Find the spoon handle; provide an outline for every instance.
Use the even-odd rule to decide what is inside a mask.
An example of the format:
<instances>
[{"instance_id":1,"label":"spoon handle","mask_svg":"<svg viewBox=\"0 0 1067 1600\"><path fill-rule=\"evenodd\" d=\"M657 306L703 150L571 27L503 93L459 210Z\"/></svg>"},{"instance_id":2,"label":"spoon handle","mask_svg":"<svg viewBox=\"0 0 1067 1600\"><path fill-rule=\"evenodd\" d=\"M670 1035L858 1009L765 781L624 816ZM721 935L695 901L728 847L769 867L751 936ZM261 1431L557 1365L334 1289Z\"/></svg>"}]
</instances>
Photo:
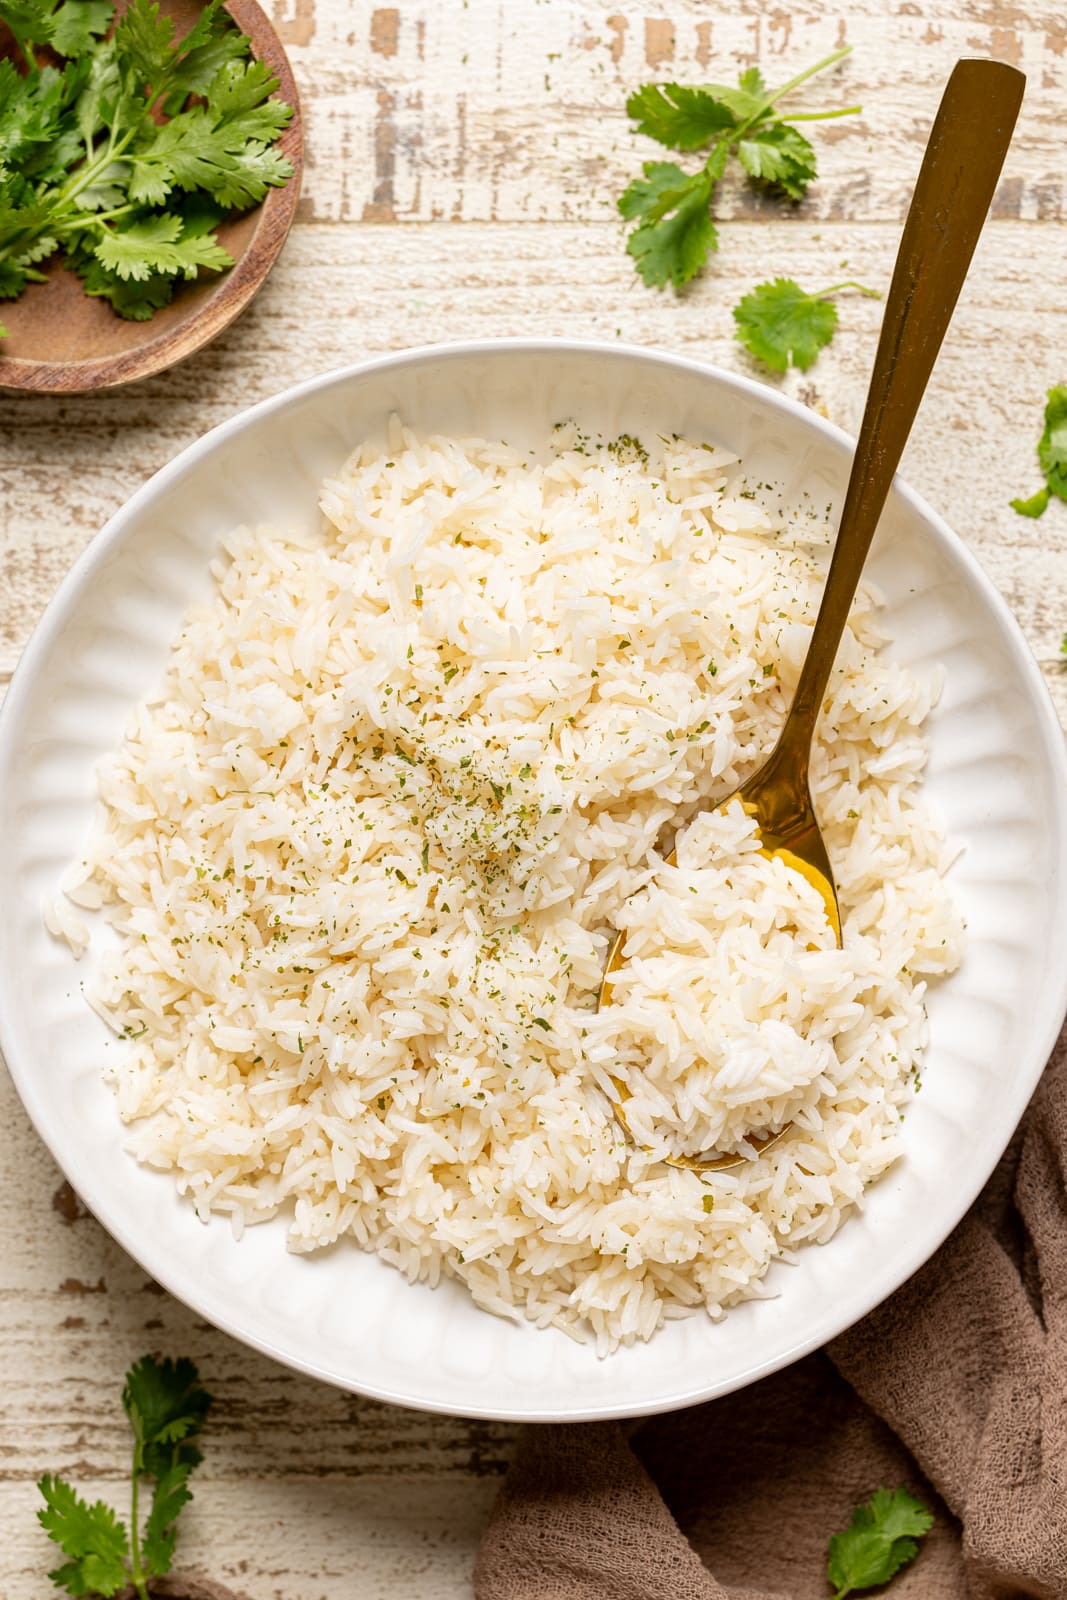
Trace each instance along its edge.
<instances>
[{"instance_id":1,"label":"spoon handle","mask_svg":"<svg viewBox=\"0 0 1067 1600\"><path fill-rule=\"evenodd\" d=\"M1025 76L1007 63L978 59L959 60L949 79L929 138L900 243L851 472L821 606L790 713L775 753L806 768L812 737L849 612L877 523L977 244L1011 138L1022 97Z\"/></svg>"}]
</instances>

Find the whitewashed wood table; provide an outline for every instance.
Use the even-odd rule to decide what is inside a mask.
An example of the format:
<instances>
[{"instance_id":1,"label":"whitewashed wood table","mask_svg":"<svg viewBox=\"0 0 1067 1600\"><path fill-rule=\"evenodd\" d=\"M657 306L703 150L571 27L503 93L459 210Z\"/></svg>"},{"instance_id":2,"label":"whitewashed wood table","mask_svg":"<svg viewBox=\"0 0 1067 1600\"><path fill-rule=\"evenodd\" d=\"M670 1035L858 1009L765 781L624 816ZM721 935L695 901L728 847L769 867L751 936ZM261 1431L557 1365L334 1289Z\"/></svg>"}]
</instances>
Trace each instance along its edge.
<instances>
[{"instance_id":1,"label":"whitewashed wood table","mask_svg":"<svg viewBox=\"0 0 1067 1600\"><path fill-rule=\"evenodd\" d=\"M297 226L267 286L249 313L212 347L169 374L120 392L77 399L0 397L0 676L8 678L32 626L72 559L137 485L209 426L291 382L348 360L433 340L527 334L633 339L751 372L732 336L731 305L755 280L783 272L814 288L848 277L885 286L911 181L943 80L959 54L996 54L1028 72L1028 97L989 226L906 458L905 472L976 552L1020 620L1062 711L1067 712L1067 672L1058 647L1067 626L1067 507L1055 502L1040 523L1014 516L1006 502L1039 486L1034 450L1046 387L1067 378L1067 202L1063 153L1067 31L1061 0L744 0L725 8L689 0L414 0L377 10L363 0L273 0L272 15L290 51L306 109L307 171ZM124 1500L129 1443L117 1401L126 1364L147 1349L194 1356L217 1399L196 1501L182 1523L184 1560L264 1600L436 1600L469 1594L472 1553L509 1452L509 1428L395 1411L298 1378L214 1331L154 1286L85 1214L29 1126L6 1077L0 1074L0 1593L8 1600L42 1600L51 1550L35 1522L37 1475L59 1469L92 1493ZM855 51L835 83L814 90L811 105L863 100L864 115L813 129L823 175L803 206L788 212L729 182L720 197L721 249L710 270L681 300L643 288L626 258L613 200L652 149L632 137L622 108L627 90L649 78L703 82L757 61L770 81L783 80L845 42ZM874 301L843 301L837 338L806 377L791 375L784 386L849 428L857 422L880 314Z\"/></svg>"}]
</instances>

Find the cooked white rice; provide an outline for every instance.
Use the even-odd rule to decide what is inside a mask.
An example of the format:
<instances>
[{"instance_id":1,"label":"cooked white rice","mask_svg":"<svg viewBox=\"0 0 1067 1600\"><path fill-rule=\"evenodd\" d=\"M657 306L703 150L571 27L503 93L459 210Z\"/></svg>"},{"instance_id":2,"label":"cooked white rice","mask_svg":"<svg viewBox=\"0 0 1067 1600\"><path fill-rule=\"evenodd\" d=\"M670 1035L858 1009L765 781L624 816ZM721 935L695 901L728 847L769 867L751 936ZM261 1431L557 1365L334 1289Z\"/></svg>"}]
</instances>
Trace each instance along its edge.
<instances>
[{"instance_id":1,"label":"cooked white rice","mask_svg":"<svg viewBox=\"0 0 1067 1600\"><path fill-rule=\"evenodd\" d=\"M939 685L885 659L873 596L858 599L821 720L811 783L841 895L845 949L836 950L817 895L799 876L761 856L742 812L703 813L679 836L677 868L662 863L679 823L734 788L771 747L796 683L818 603L830 532L808 512L768 510L724 451L678 442L595 450L572 433L539 460L495 442L415 437L393 422L385 449L365 443L323 489L320 533L242 527L226 540L215 599L188 617L159 692L134 714L123 748L101 767L102 823L72 887L79 904L107 903L121 937L94 983L95 1002L128 1042L109 1072L138 1157L171 1173L201 1215L230 1212L236 1228L285 1211L292 1250L310 1251L346 1236L420 1280L457 1275L485 1309L558 1326L606 1351L701 1307L710 1315L759 1292L769 1263L803 1242L826 1241L900 1149L900 1124L925 1038L924 980L958 964L962 930L943 883L946 847L916 797L926 754L921 729ZM713 1174L671 1169L656 1157L701 1148L743 1153L741 1169ZM628 957L609 1008L593 1011L612 925L626 928ZM648 1152L626 1142L603 1091L625 1078L629 1122ZM745 1139L791 1123L794 1131L763 1157Z\"/></svg>"}]
</instances>

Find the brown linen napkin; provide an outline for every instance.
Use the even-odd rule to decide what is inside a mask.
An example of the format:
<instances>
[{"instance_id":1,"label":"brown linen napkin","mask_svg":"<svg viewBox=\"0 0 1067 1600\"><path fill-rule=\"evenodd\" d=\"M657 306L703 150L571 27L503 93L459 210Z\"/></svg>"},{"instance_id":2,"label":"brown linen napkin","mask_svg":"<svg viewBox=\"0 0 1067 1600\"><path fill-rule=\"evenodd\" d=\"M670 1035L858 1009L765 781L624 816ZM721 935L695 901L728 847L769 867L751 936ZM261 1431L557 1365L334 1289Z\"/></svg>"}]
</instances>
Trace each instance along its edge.
<instances>
[{"instance_id":1,"label":"brown linen napkin","mask_svg":"<svg viewBox=\"0 0 1067 1600\"><path fill-rule=\"evenodd\" d=\"M827 1600L826 1539L848 1523L852 1506L880 1486L904 1485L925 1500L937 1517L915 1563L892 1582L892 1600L1067 1600L1067 1037L1065 1032L1012 1146L982 1196L938 1254L890 1300L825 1350L736 1395L640 1424L628 1436L618 1424L527 1427L483 1540L475 1571L476 1600Z\"/></svg>"}]
</instances>

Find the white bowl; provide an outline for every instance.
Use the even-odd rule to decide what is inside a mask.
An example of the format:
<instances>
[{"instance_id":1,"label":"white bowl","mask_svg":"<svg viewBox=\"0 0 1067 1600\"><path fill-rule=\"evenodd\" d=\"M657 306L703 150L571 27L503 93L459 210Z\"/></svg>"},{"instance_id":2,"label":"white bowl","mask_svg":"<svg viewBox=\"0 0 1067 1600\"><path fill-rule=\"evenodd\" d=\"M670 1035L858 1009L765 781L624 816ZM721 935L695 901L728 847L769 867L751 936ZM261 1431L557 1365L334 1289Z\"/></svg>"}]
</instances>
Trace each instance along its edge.
<instances>
[{"instance_id":1,"label":"white bowl","mask_svg":"<svg viewBox=\"0 0 1067 1600\"><path fill-rule=\"evenodd\" d=\"M795 1267L774 1266L767 1281L777 1298L737 1307L717 1326L700 1316L669 1324L648 1343L602 1360L561 1333L511 1325L476 1309L459 1284L415 1288L375 1257L344 1247L309 1258L286 1254L284 1219L249 1230L238 1244L224 1219L201 1225L167 1176L148 1173L123 1152L124 1132L100 1070L106 1033L78 992L84 970L44 929L40 910L88 832L94 805L94 760L119 742L129 709L160 676L182 612L209 591L208 561L230 526L247 519L312 524L319 482L363 436L379 434L391 410L419 429L502 436L512 443L543 441L554 422L571 417L606 436L674 431L723 442L757 479L781 481L788 498L807 489L819 507L840 497L852 452L846 435L769 388L680 359L623 346L510 340L413 351L313 379L216 428L149 481L84 552L60 588L25 652L0 717L0 1043L29 1114L71 1183L106 1228L159 1282L221 1328L295 1368L389 1402L486 1418L579 1420L663 1411L720 1395L777 1369L836 1335L898 1287L941 1243L990 1175L1037 1082L1067 1004L1067 945L1058 928L1067 856L1067 764L1060 730L1028 646L992 585L948 527L903 484L893 488L871 560L902 660L944 662L947 688L932 721L928 797L964 853L951 878L970 930L964 966L934 994L922 1090L906 1118L904 1155L827 1247L804 1249Z\"/></svg>"}]
</instances>

